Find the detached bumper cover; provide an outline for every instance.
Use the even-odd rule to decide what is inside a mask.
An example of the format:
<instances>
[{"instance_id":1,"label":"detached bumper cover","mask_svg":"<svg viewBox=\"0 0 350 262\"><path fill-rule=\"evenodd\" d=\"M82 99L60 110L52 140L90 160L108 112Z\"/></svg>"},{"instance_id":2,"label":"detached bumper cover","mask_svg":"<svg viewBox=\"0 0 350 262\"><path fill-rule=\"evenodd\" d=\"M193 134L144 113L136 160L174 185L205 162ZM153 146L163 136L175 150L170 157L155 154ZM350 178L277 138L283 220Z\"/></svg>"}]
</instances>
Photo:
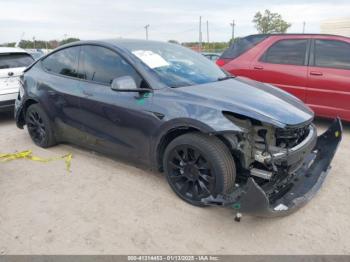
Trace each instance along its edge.
<instances>
[{"instance_id":1,"label":"detached bumper cover","mask_svg":"<svg viewBox=\"0 0 350 262\"><path fill-rule=\"evenodd\" d=\"M296 171L292 179L287 182L289 190L282 195L276 200L275 198L272 203L262 187L259 186L252 177L248 178L247 183L239 187L230 195L219 195L216 197L211 196L202 200L204 204L211 205L227 206L235 208L240 212L260 216L270 217L287 215L295 211L306 204L315 195L322 185L329 171L331 162L334 156L342 137L342 125L340 119L336 119L326 132L317 138L316 145L310 154L305 157L302 167Z\"/></svg>"}]
</instances>

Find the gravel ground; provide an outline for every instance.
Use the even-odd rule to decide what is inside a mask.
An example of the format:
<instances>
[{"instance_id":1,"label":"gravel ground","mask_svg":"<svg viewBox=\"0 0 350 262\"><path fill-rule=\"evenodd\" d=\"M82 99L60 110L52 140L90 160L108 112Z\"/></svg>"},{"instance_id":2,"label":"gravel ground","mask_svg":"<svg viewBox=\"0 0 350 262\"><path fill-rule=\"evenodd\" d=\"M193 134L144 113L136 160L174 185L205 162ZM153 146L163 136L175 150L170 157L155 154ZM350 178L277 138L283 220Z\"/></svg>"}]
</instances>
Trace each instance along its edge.
<instances>
[{"instance_id":1,"label":"gravel ground","mask_svg":"<svg viewBox=\"0 0 350 262\"><path fill-rule=\"evenodd\" d=\"M73 152L72 173L66 171L64 161L40 163L22 159L0 164L0 254L183 254L350 254L350 132L350 124L345 125L344 138L333 162L333 168L317 196L307 205L296 213L282 218L266 219L244 216L240 224L234 221L233 210L217 208L199 208L191 206L180 200L171 190L162 174L152 172L134 167L98 154L68 145L61 145L48 149L39 148L33 144L26 131L17 129L10 114L1 114L0 119L0 154L31 149L36 156L45 157L54 157ZM331 121L317 120L318 129L323 130Z\"/></svg>"}]
</instances>

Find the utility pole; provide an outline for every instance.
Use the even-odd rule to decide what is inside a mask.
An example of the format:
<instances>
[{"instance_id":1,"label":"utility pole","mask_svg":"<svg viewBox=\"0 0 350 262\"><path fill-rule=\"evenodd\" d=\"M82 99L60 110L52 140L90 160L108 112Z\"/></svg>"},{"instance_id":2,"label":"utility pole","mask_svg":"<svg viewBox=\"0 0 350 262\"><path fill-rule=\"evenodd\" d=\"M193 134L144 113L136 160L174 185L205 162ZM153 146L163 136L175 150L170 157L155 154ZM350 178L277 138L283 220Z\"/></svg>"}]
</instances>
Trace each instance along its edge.
<instances>
[{"instance_id":1,"label":"utility pole","mask_svg":"<svg viewBox=\"0 0 350 262\"><path fill-rule=\"evenodd\" d=\"M148 40L148 29L150 26L150 24L148 24L143 28L145 28L146 34L146 40Z\"/></svg>"},{"instance_id":2,"label":"utility pole","mask_svg":"<svg viewBox=\"0 0 350 262\"><path fill-rule=\"evenodd\" d=\"M202 51L202 30L201 28L202 24L202 20L201 22L202 17L200 15L199 20L199 51Z\"/></svg>"},{"instance_id":3,"label":"utility pole","mask_svg":"<svg viewBox=\"0 0 350 262\"><path fill-rule=\"evenodd\" d=\"M235 30L234 32L235 27L236 23L235 25L235 20L232 20L232 23L229 24L232 26L232 40L234 40L234 36Z\"/></svg>"},{"instance_id":4,"label":"utility pole","mask_svg":"<svg viewBox=\"0 0 350 262\"><path fill-rule=\"evenodd\" d=\"M303 24L303 28L302 32L304 35L305 32L306 22L304 20Z\"/></svg>"},{"instance_id":5,"label":"utility pole","mask_svg":"<svg viewBox=\"0 0 350 262\"><path fill-rule=\"evenodd\" d=\"M206 23L207 35L207 41L209 47L209 41L210 43L209 38L209 23L207 19Z\"/></svg>"}]
</instances>

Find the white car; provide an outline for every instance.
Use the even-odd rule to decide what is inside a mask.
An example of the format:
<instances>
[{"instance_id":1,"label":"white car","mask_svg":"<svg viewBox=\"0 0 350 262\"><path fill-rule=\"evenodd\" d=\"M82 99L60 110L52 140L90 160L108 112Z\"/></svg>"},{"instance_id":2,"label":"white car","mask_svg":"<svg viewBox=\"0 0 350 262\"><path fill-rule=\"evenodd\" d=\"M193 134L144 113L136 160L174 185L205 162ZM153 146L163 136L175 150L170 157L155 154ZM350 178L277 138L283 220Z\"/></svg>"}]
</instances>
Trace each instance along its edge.
<instances>
[{"instance_id":1,"label":"white car","mask_svg":"<svg viewBox=\"0 0 350 262\"><path fill-rule=\"evenodd\" d=\"M25 68L34 62L34 60L31 55L24 50L19 48L4 47L0 47L0 111L6 111L14 109L15 100L18 95L20 83L19 84L19 79L23 72Z\"/></svg>"}]
</instances>

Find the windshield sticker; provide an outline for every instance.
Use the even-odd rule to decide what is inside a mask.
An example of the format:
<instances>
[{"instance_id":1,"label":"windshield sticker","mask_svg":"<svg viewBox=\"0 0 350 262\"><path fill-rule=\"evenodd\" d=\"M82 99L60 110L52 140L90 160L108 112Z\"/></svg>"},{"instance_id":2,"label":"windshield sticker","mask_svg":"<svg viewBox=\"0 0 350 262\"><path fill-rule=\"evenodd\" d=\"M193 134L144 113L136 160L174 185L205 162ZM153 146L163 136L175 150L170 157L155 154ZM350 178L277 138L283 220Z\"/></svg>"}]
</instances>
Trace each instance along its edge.
<instances>
[{"instance_id":1,"label":"windshield sticker","mask_svg":"<svg viewBox=\"0 0 350 262\"><path fill-rule=\"evenodd\" d=\"M162 57L158 54L155 53L151 51L142 50L139 50L131 52L140 59L148 66L153 69L165 66L169 66L169 63Z\"/></svg>"}]
</instances>

